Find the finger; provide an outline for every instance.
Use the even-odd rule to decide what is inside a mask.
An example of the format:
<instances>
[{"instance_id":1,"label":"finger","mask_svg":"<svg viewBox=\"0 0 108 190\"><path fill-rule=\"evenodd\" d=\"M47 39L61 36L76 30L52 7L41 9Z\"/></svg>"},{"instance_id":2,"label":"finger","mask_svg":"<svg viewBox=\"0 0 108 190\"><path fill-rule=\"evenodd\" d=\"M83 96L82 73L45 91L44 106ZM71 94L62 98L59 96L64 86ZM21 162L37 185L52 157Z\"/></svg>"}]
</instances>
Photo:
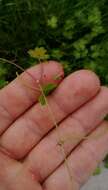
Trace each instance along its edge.
<instances>
[{"instance_id":1,"label":"finger","mask_svg":"<svg viewBox=\"0 0 108 190\"><path fill-rule=\"evenodd\" d=\"M33 180L33 178L30 173L29 173L25 170L22 169L22 164L14 160L9 158L8 156L1 152L1 149L0 151L0 189L3 190L24 190L24 189L28 190L32 189L33 190L42 190L41 186L40 185L37 181Z\"/></svg>"},{"instance_id":2,"label":"finger","mask_svg":"<svg viewBox=\"0 0 108 190\"><path fill-rule=\"evenodd\" d=\"M26 71L28 72L24 72L21 76L17 78L7 86L1 90L0 91L0 134L3 133L6 128L18 117L37 101L38 98L40 93L38 89L38 85L36 82L37 79L40 80L41 77L41 82L43 84L52 83L58 83L62 80L54 80L54 76L59 75L63 76L63 71L62 67L58 63L54 61L50 61L50 62L38 65L31 68ZM41 73L41 69L42 68L43 73ZM38 90L33 90L33 89L37 89ZM42 74L42 78L41 75ZM34 77L34 81L33 79Z\"/></svg>"},{"instance_id":3,"label":"finger","mask_svg":"<svg viewBox=\"0 0 108 190\"><path fill-rule=\"evenodd\" d=\"M12 178L16 171L18 171L18 168L20 168L20 164L19 164L14 160L11 159L0 150L0 188L4 190L5 189L9 188L9 182L10 184L9 180Z\"/></svg>"},{"instance_id":4,"label":"finger","mask_svg":"<svg viewBox=\"0 0 108 190\"><path fill-rule=\"evenodd\" d=\"M88 138L88 139L82 142L71 154L67 159L68 166L71 173L72 178L70 183L69 171L67 171L67 168L65 164L63 164L50 176L45 181L43 185L43 189L48 190L60 190L58 189L67 190L71 190L71 189L75 190L82 186L93 173L95 169L102 159L104 159L105 156L108 152L108 122L103 122ZM96 136L98 136L98 138L93 138Z\"/></svg>"},{"instance_id":5,"label":"finger","mask_svg":"<svg viewBox=\"0 0 108 190\"><path fill-rule=\"evenodd\" d=\"M41 182L55 170L64 160L64 156L62 155L61 148L61 144L64 148L66 156L70 153L75 146L89 133L103 120L105 116L108 112L108 88L104 87L102 87L102 88L98 95L91 100L91 101L87 103L82 107L74 113L65 119L59 126L58 130L55 129L48 134L31 152L28 156L24 163L26 168L36 175L39 173L38 178L39 181ZM79 120L79 115L80 117L80 123ZM59 132L59 137L58 135Z\"/></svg>"},{"instance_id":6,"label":"finger","mask_svg":"<svg viewBox=\"0 0 108 190\"><path fill-rule=\"evenodd\" d=\"M25 156L40 140L46 133L54 127L54 122L52 118L52 114L49 113L49 107L50 106L52 110L53 114L55 117L56 122L59 122L69 114L87 101L92 97L98 92L100 88L99 81L96 75L90 71L87 71L84 70L76 72L65 79L64 80L55 91L48 99L49 104L42 107L39 103L33 107L21 118L14 123L4 134L1 138L0 143L2 147L3 147L11 153L17 159L19 159Z\"/></svg>"}]
</instances>

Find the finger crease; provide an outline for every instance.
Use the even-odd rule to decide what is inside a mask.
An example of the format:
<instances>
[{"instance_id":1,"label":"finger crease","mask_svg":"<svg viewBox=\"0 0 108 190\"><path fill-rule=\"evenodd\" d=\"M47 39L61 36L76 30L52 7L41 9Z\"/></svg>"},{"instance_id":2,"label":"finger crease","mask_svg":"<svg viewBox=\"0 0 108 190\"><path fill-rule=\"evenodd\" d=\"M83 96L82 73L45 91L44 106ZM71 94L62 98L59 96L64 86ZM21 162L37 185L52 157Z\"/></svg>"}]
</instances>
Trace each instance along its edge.
<instances>
[{"instance_id":1,"label":"finger crease","mask_svg":"<svg viewBox=\"0 0 108 190\"><path fill-rule=\"evenodd\" d=\"M89 127L83 123L83 121L75 116L76 115L70 115L70 117L74 120L79 123L79 124L82 128L84 132L85 135L87 135L87 131L89 130Z\"/></svg>"},{"instance_id":2,"label":"finger crease","mask_svg":"<svg viewBox=\"0 0 108 190\"><path fill-rule=\"evenodd\" d=\"M3 112L6 116L7 118L8 116L9 120L13 121L14 116L13 118L13 116L4 105L0 104L0 110L1 108L0 112Z\"/></svg>"},{"instance_id":3,"label":"finger crease","mask_svg":"<svg viewBox=\"0 0 108 190\"><path fill-rule=\"evenodd\" d=\"M33 119L29 119L31 118L27 119L27 124L28 128L31 132L36 134L40 140L41 136L42 138L42 133L40 129L41 129L41 127L39 123L35 120L32 118ZM29 124L30 122L30 126ZM28 120L29 120L29 121L28 122Z\"/></svg>"},{"instance_id":4,"label":"finger crease","mask_svg":"<svg viewBox=\"0 0 108 190\"><path fill-rule=\"evenodd\" d=\"M16 159L16 156L10 151L9 151L1 145L0 146L0 152L12 159Z\"/></svg>"},{"instance_id":5,"label":"finger crease","mask_svg":"<svg viewBox=\"0 0 108 190\"><path fill-rule=\"evenodd\" d=\"M64 109L65 105L63 103L63 101L61 104L59 100L59 104L57 100L53 95L52 93L52 97L53 101L56 105L60 112L62 111L62 112L65 116L65 117L69 114L68 111L66 111L65 107Z\"/></svg>"}]
</instances>

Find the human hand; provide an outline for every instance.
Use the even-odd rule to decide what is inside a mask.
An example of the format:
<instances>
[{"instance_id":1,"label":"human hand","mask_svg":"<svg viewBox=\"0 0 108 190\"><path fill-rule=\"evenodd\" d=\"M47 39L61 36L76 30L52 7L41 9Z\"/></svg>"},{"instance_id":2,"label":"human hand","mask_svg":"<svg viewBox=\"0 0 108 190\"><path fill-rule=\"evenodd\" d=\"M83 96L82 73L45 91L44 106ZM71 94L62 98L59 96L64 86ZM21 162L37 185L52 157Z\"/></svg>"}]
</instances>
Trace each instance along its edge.
<instances>
[{"instance_id":1,"label":"human hand","mask_svg":"<svg viewBox=\"0 0 108 190\"><path fill-rule=\"evenodd\" d=\"M51 61L48 63L43 65L43 74L41 79L41 85L51 83L57 83L58 85L57 89L47 98L48 106L47 104L43 106L38 102L38 98L41 92L33 90L34 88L38 88L38 85L26 72L22 74L7 86L0 91L0 170L0 189L5 190L79 190L82 185L86 182L88 178L93 172L99 163L105 156L108 152L108 123L104 119L104 118L108 112L108 91L107 87L101 87L98 77L90 71L84 70L78 71L63 79L63 71L60 65L55 62ZM39 65L29 69L29 72L36 80L40 78L41 65ZM53 117L59 125L57 129L54 126ZM62 79L55 80L54 77L58 75L62 76ZM62 143L58 137L58 133L62 138ZM27 84L30 88L23 84L23 82ZM52 117L51 115L50 111L52 111Z\"/></svg>"}]
</instances>

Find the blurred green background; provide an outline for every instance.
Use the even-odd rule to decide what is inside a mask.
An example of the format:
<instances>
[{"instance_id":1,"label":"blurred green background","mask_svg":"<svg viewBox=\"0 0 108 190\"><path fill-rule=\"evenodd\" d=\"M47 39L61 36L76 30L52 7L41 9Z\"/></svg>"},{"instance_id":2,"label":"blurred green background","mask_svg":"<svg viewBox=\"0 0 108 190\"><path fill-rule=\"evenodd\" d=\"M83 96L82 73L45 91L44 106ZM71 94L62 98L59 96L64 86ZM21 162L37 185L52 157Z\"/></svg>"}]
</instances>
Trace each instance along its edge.
<instances>
[{"instance_id":1,"label":"blurred green background","mask_svg":"<svg viewBox=\"0 0 108 190\"><path fill-rule=\"evenodd\" d=\"M44 0L0 0L0 57L10 60L26 68L32 65L37 63L37 61L30 57L28 53L28 49L33 49L36 47L43 47L46 49L50 59L59 60L64 67L66 75L78 69L86 68L91 69L97 73L100 77L103 84L108 84L108 0ZM11 80L15 77L15 73L17 69L13 65L5 64L0 61L0 87L3 87L7 82Z\"/></svg>"}]
</instances>

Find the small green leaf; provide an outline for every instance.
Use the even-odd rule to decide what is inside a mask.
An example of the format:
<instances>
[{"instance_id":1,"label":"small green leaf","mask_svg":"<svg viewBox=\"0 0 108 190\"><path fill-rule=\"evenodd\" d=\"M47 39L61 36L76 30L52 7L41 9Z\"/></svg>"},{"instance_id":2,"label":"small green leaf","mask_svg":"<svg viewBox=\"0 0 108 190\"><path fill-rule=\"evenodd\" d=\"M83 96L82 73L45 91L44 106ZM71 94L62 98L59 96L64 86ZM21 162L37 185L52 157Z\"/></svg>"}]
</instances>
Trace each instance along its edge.
<instances>
[{"instance_id":1,"label":"small green leaf","mask_svg":"<svg viewBox=\"0 0 108 190\"><path fill-rule=\"evenodd\" d=\"M57 28L58 20L56 16L52 16L50 19L49 18L47 23L48 25L49 26L54 29Z\"/></svg>"},{"instance_id":2,"label":"small green leaf","mask_svg":"<svg viewBox=\"0 0 108 190\"><path fill-rule=\"evenodd\" d=\"M45 95L46 96L48 96L57 86L57 84L50 83L48 84L43 86L42 88Z\"/></svg>"},{"instance_id":3,"label":"small green leaf","mask_svg":"<svg viewBox=\"0 0 108 190\"><path fill-rule=\"evenodd\" d=\"M101 168L99 167L97 167L93 174L95 177L95 175L99 175L101 172Z\"/></svg>"}]
</instances>

